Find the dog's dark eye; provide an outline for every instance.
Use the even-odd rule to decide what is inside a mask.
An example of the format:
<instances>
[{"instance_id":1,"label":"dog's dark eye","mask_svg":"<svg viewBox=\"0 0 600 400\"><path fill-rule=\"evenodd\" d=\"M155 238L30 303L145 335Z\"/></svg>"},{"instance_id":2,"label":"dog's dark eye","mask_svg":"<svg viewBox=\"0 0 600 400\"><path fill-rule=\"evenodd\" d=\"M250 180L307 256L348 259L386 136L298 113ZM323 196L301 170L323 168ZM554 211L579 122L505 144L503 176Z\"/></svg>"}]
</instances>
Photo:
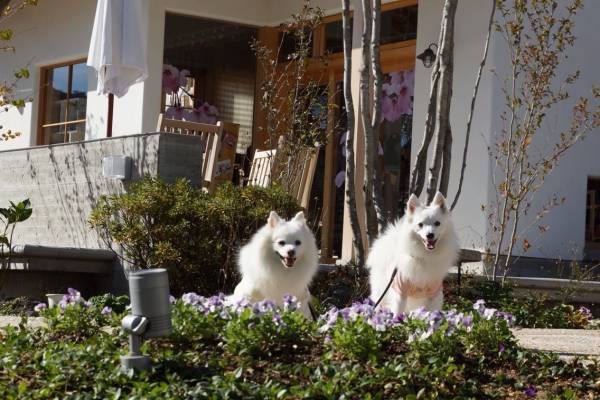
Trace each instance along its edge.
<instances>
[{"instance_id":1,"label":"dog's dark eye","mask_svg":"<svg viewBox=\"0 0 600 400\"><path fill-rule=\"evenodd\" d=\"M301 241L300 240L296 240L295 243L296 247L297 246L301 245Z\"/></svg>"},{"instance_id":2,"label":"dog's dark eye","mask_svg":"<svg viewBox=\"0 0 600 400\"><path fill-rule=\"evenodd\" d=\"M423 223L419 223L418 225L420 229L421 228L423 227Z\"/></svg>"},{"instance_id":3,"label":"dog's dark eye","mask_svg":"<svg viewBox=\"0 0 600 400\"><path fill-rule=\"evenodd\" d=\"M440 221L437 221L433 224L436 226L440 226L441 225Z\"/></svg>"},{"instance_id":4,"label":"dog's dark eye","mask_svg":"<svg viewBox=\"0 0 600 400\"><path fill-rule=\"evenodd\" d=\"M279 247L280 246L284 246L286 243L286 242L282 240L278 242Z\"/></svg>"}]
</instances>

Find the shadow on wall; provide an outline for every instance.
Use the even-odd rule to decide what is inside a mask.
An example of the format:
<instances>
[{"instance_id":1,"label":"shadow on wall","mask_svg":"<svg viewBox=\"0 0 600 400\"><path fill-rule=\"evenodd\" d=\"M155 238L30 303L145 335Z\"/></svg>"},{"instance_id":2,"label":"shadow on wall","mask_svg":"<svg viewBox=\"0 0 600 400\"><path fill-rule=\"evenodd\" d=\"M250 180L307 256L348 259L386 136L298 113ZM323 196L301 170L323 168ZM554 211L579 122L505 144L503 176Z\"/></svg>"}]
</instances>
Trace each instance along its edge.
<instances>
[{"instance_id":1,"label":"shadow on wall","mask_svg":"<svg viewBox=\"0 0 600 400\"><path fill-rule=\"evenodd\" d=\"M80 142L0 152L0 162L3 167L0 171L0 204L7 204L9 200L31 199L33 216L15 230L15 243L63 247L100 248L105 247L95 231L88 227L87 220L100 195L123 193L129 184L118 180L105 178L102 173L102 158L111 155L125 155L132 158L131 181L149 174L174 178L173 171L191 171L187 177L193 182L200 178L201 144L199 138L168 134L152 133ZM159 154L162 163L159 167Z\"/></svg>"}]
</instances>

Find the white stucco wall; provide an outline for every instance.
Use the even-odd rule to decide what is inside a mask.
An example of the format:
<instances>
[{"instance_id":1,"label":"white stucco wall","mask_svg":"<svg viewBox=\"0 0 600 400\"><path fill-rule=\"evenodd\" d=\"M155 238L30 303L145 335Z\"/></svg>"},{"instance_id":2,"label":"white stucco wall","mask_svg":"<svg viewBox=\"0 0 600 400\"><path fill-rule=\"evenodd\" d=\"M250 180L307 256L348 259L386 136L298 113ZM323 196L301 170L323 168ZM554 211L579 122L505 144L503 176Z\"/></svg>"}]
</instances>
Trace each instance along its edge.
<instances>
[{"instance_id":1,"label":"white stucco wall","mask_svg":"<svg viewBox=\"0 0 600 400\"><path fill-rule=\"evenodd\" d=\"M516 253L532 257L571 259L582 257L585 244L585 235L586 191L588 177L600 177L600 158L598 154L600 147L600 128L589 134L587 138L573 147L561 160L559 164L548 176L542 188L536 194L529 214L523 218L520 226L532 225L530 230L521 233L521 239L516 247ZM548 147L556 143L559 134L570 126L572 110L576 98L589 95L591 87L600 84L600 76L597 69L600 64L600 54L598 50L600 2L593 0L583 0L584 8L576 17L573 31L577 39L574 47L568 50L568 58L559 70L559 80L578 69L582 72L579 81L568 90L573 97L547 113L546 121L532 146L548 155ZM505 45L496 35L495 45L491 54L491 63L501 77L508 75L507 55ZM499 116L503 103L500 91L500 82L495 81L495 95L492 99L495 111L492 116L493 130L498 131L501 127ZM559 198L565 197L565 203L551 210L542 221L534 221L536 213L554 194ZM526 238L533 245L525 254L522 250L522 238ZM543 236L537 232L540 224L549 225L549 230Z\"/></svg>"}]
</instances>

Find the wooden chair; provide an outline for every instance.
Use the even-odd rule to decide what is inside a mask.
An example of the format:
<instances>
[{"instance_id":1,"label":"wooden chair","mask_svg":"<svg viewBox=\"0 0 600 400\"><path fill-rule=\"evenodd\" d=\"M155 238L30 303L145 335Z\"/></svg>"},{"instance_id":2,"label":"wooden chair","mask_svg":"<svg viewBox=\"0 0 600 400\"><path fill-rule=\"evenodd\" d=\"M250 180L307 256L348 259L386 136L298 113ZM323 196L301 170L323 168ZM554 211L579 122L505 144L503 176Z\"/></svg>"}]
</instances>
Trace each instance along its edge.
<instances>
[{"instance_id":1,"label":"wooden chair","mask_svg":"<svg viewBox=\"0 0 600 400\"><path fill-rule=\"evenodd\" d=\"M300 164L294 167L295 173L290 185L287 189L297 200L302 208L307 212L310 201L310 196L318 159L318 148L303 150L297 160ZM255 151L248 180L248 184L262 187L267 187L291 161L292 160L281 157L281 152L276 149ZM279 148L282 143L280 139Z\"/></svg>"},{"instance_id":2,"label":"wooden chair","mask_svg":"<svg viewBox=\"0 0 600 400\"><path fill-rule=\"evenodd\" d=\"M271 183L271 178L272 168L277 151L275 148L271 150L266 150L262 151L256 150L253 157L251 168L248 178L248 185L263 187L268 187Z\"/></svg>"},{"instance_id":3,"label":"wooden chair","mask_svg":"<svg viewBox=\"0 0 600 400\"><path fill-rule=\"evenodd\" d=\"M156 130L160 132L200 136L204 145L204 154L202 162L202 169L201 173L202 179L202 187L209 193L213 193L216 185L216 181L215 176L217 168L217 164L223 138L223 127L220 121L215 125L170 119L166 118L160 113Z\"/></svg>"}]
</instances>

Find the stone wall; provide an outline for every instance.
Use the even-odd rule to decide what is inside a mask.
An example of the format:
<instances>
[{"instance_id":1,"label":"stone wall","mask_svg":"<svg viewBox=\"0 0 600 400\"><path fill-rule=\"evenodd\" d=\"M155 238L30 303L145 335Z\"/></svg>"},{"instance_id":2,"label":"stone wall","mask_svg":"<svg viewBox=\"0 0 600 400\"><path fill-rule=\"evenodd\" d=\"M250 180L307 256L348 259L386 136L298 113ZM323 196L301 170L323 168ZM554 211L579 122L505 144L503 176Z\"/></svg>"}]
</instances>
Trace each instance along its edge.
<instances>
[{"instance_id":1,"label":"stone wall","mask_svg":"<svg viewBox=\"0 0 600 400\"><path fill-rule=\"evenodd\" d=\"M92 209L101 195L123 193L131 183L147 174L158 175L170 183L179 177L188 178L194 185L199 186L201 177L202 144L199 137L160 133L150 133L49 146L43 146L0 152L0 207L5 207L9 200L18 201L29 198L33 209L31 218L17 227L14 238L14 244L82 248L106 248L95 231L89 228L87 221ZM132 158L131 179L124 181L105 178L102 173L102 158L110 155L124 155ZM116 264L115 284L122 279L122 269Z\"/></svg>"}]
</instances>

